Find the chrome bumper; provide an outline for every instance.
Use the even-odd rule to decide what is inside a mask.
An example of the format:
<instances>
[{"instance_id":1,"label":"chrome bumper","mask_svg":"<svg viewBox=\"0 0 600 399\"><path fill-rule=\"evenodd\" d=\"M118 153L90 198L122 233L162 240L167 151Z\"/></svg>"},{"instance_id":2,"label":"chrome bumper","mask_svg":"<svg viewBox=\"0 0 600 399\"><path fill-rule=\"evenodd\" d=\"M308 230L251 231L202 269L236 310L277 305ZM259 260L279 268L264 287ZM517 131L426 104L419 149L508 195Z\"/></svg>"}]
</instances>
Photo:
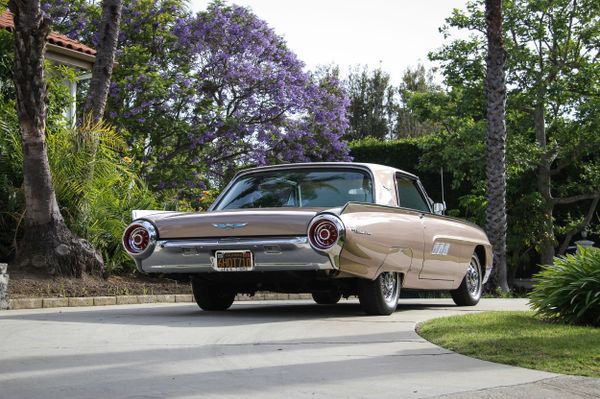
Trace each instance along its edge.
<instances>
[{"instance_id":1,"label":"chrome bumper","mask_svg":"<svg viewBox=\"0 0 600 399\"><path fill-rule=\"evenodd\" d=\"M335 269L329 257L314 250L310 245L306 236L296 237L233 238L215 239L180 239L158 240L152 253L146 259L135 259L138 270L145 273L207 273L212 272L229 273L215 270L213 266L214 255L216 250L251 250L254 258L254 267L252 271L289 271L312 270L324 270Z\"/></svg>"}]
</instances>

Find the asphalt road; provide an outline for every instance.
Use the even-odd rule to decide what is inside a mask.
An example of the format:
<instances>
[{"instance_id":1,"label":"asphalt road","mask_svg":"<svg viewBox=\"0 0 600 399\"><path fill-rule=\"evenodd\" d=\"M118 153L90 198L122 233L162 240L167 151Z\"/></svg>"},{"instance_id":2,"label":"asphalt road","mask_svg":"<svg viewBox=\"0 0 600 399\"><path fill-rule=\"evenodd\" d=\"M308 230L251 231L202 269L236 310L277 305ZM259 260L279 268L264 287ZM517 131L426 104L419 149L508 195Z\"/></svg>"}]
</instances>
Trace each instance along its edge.
<instances>
[{"instance_id":1,"label":"asphalt road","mask_svg":"<svg viewBox=\"0 0 600 399\"><path fill-rule=\"evenodd\" d=\"M289 398L310 397L419 398L454 394L461 397L506 397L506 392L493 396L495 390L513 387L514 392L526 392L525 388L553 381L557 375L485 362L458 355L433 345L414 333L415 323L431 318L452 314L493 309L504 310L527 308L524 300L501 300L485 299L476 307L455 307L450 300L402 300L397 312L388 317L364 316L356 301L346 301L334 306L321 306L306 301L243 302L222 313L201 312L194 304L157 304L84 308L44 309L0 312L0 399L34 398L185 398L200 397Z\"/></svg>"}]
</instances>

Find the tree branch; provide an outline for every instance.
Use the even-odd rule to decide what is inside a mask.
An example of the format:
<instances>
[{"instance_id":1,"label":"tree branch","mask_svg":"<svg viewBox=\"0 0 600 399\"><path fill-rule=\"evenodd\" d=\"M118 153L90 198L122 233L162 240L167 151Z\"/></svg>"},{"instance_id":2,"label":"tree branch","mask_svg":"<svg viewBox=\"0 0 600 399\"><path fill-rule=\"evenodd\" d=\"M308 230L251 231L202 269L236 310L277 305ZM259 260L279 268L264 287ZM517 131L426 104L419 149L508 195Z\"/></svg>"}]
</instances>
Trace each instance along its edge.
<instances>
[{"instance_id":1,"label":"tree branch","mask_svg":"<svg viewBox=\"0 0 600 399\"><path fill-rule=\"evenodd\" d=\"M593 192L595 193L584 194L561 198L556 198L552 199L552 202L556 205L563 205L570 204L585 200L596 199L600 197L600 192Z\"/></svg>"},{"instance_id":2,"label":"tree branch","mask_svg":"<svg viewBox=\"0 0 600 399\"><path fill-rule=\"evenodd\" d=\"M600 201L600 195L593 200L583 221L570 231L567 234L563 242L560 247L559 252L560 255L564 255L567 249L569 244L574 236L582 231L586 226L590 224L591 220L593 217L596 209Z\"/></svg>"},{"instance_id":3,"label":"tree branch","mask_svg":"<svg viewBox=\"0 0 600 399\"><path fill-rule=\"evenodd\" d=\"M559 173L567 167L571 165L576 162L581 152L586 146L588 143L582 141L575 146L572 153L570 157L563 159L559 161L556 167L550 170L550 173L553 177Z\"/></svg>"}]
</instances>

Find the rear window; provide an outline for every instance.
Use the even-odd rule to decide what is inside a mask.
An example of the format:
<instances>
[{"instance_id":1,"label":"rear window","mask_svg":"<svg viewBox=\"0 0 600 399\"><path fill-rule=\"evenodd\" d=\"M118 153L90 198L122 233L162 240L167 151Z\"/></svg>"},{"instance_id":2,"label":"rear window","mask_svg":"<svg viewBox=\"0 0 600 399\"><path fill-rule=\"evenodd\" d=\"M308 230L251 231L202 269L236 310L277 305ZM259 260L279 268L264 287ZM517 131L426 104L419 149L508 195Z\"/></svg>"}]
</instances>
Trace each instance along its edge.
<instances>
[{"instance_id":1,"label":"rear window","mask_svg":"<svg viewBox=\"0 0 600 399\"><path fill-rule=\"evenodd\" d=\"M236 180L215 208L216 210L245 208L312 207L336 207L345 205L348 201L373 202L373 192L371 176L366 172L357 169L343 168L320 169L308 168L306 169L280 170L259 172L244 176Z\"/></svg>"}]
</instances>

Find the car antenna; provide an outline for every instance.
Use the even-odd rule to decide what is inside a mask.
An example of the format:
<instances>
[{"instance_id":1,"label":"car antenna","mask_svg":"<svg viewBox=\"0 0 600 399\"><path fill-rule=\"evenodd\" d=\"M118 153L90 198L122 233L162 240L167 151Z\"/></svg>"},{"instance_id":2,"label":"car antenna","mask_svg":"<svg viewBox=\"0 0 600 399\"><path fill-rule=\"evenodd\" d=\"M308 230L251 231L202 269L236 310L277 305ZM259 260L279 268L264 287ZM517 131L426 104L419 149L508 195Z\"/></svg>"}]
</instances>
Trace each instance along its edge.
<instances>
[{"instance_id":1,"label":"car antenna","mask_svg":"<svg viewBox=\"0 0 600 399\"><path fill-rule=\"evenodd\" d=\"M440 167L441 188L441 194L442 204L446 207L444 188L444 172L443 167Z\"/></svg>"}]
</instances>

